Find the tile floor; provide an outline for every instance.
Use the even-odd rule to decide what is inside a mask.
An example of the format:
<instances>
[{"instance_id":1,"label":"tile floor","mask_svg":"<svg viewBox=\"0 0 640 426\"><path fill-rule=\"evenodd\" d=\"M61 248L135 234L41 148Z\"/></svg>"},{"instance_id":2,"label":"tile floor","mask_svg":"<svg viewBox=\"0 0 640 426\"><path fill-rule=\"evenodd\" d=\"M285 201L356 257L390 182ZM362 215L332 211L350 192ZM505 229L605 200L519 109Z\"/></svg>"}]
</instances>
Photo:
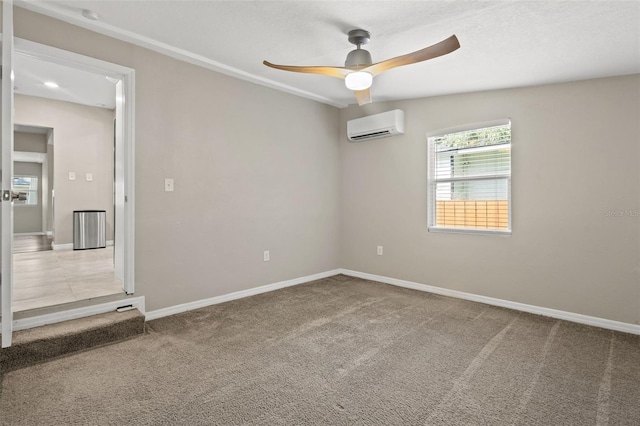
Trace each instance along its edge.
<instances>
[{"instance_id":1,"label":"tile floor","mask_svg":"<svg viewBox=\"0 0 640 426\"><path fill-rule=\"evenodd\" d=\"M14 253L14 278L13 301L14 312L76 301L123 292L122 282L114 276L113 259L113 246L102 249L82 250L55 250L21 253Z\"/></svg>"}]
</instances>

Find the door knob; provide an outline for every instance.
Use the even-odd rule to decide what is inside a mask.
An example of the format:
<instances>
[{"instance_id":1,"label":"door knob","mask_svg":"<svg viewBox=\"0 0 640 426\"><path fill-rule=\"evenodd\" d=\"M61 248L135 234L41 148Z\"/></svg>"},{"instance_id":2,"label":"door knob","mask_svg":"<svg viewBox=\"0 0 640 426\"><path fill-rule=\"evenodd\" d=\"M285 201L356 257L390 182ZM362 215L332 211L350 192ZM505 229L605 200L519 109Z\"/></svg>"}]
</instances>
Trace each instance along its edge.
<instances>
[{"instance_id":1,"label":"door knob","mask_svg":"<svg viewBox=\"0 0 640 426\"><path fill-rule=\"evenodd\" d=\"M16 192L12 191L4 190L2 192L2 201L9 201L13 202L15 200L22 201L26 201L27 199L27 193L25 192Z\"/></svg>"},{"instance_id":2,"label":"door knob","mask_svg":"<svg viewBox=\"0 0 640 426\"><path fill-rule=\"evenodd\" d=\"M12 200L25 201L27 200L27 193L25 192L15 192L11 191L11 196Z\"/></svg>"}]
</instances>

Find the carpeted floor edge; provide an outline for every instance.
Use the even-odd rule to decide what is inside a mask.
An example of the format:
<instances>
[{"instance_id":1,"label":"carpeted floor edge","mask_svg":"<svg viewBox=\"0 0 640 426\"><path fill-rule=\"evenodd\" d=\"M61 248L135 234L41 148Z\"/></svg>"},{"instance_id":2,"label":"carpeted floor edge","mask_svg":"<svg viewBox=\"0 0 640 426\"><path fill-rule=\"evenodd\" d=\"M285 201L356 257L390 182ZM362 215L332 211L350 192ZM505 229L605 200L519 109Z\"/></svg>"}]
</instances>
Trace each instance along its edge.
<instances>
[{"instance_id":1,"label":"carpeted floor edge","mask_svg":"<svg viewBox=\"0 0 640 426\"><path fill-rule=\"evenodd\" d=\"M0 374L2 374L39 363L47 361L69 354L123 340L143 333L145 328L145 316L137 309L125 312L112 312L73 320L20 331L14 333L12 346L0 350Z\"/></svg>"}]
</instances>

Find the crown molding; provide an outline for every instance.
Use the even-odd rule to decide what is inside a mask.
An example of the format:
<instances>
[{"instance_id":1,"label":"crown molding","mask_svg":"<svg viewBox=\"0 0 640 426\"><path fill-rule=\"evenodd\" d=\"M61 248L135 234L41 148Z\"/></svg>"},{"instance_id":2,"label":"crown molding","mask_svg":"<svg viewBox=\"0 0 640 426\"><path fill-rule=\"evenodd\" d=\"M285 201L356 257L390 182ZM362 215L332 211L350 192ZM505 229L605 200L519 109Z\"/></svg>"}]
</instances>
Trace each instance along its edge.
<instances>
[{"instance_id":1,"label":"crown molding","mask_svg":"<svg viewBox=\"0 0 640 426\"><path fill-rule=\"evenodd\" d=\"M169 57L249 82L308 99L330 105L339 108L345 108L347 105L323 96L303 90L238 69L206 57L130 31L121 29L109 24L99 21L90 21L81 16L80 9L76 10L53 3L45 3L32 0L15 0L15 5L19 7L63 21L76 26L151 50Z\"/></svg>"}]
</instances>

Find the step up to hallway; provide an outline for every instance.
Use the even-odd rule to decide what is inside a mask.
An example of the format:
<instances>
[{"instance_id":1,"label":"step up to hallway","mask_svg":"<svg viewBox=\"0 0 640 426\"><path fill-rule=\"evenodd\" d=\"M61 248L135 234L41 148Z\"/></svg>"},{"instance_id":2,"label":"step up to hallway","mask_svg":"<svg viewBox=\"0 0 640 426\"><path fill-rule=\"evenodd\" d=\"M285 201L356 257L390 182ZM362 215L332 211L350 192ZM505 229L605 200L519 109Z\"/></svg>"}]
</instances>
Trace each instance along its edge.
<instances>
[{"instance_id":1,"label":"step up to hallway","mask_svg":"<svg viewBox=\"0 0 640 426\"><path fill-rule=\"evenodd\" d=\"M136 309L123 312L112 312L96 315L14 332L11 347L0 349L0 374L4 373L45 361L64 355L128 338L143 333L145 320L144 315Z\"/></svg>"}]
</instances>

